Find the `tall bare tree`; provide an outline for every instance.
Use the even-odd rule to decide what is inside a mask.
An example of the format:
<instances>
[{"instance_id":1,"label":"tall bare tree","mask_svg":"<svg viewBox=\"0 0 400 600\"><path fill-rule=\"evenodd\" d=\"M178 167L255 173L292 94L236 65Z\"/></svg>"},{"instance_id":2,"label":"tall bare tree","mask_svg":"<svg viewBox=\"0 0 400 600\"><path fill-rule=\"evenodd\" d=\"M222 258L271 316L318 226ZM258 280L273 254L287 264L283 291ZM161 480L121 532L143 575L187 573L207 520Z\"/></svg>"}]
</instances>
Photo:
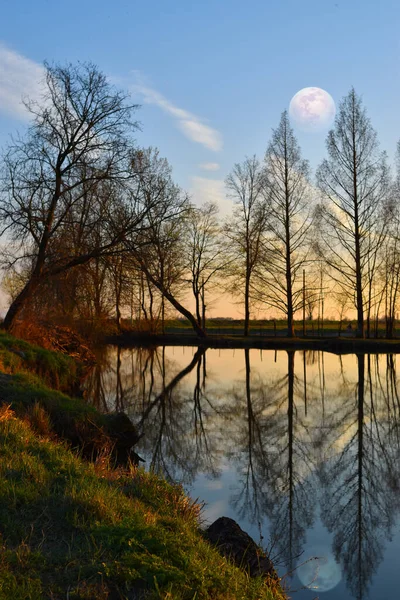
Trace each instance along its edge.
<instances>
[{"instance_id":1,"label":"tall bare tree","mask_svg":"<svg viewBox=\"0 0 400 600\"><path fill-rule=\"evenodd\" d=\"M199 207L193 207L186 220L188 257L188 267L190 283L195 301L196 317L199 325L205 328L205 291L210 289L217 276L221 271L225 263L223 256L220 232L218 221L218 206L211 202L207 202Z\"/></svg>"},{"instance_id":2,"label":"tall bare tree","mask_svg":"<svg viewBox=\"0 0 400 600\"><path fill-rule=\"evenodd\" d=\"M385 246L383 250L384 259L381 268L381 296L384 301L386 325L386 336L391 338L394 336L395 322L400 286L400 208L399 204L400 194L400 141L397 148L396 167L396 175L392 187L391 199L388 208L388 219L387 236Z\"/></svg>"},{"instance_id":3,"label":"tall bare tree","mask_svg":"<svg viewBox=\"0 0 400 600\"><path fill-rule=\"evenodd\" d=\"M261 164L254 155L245 159L243 163L237 163L225 182L230 196L236 204L232 218L225 224L224 233L229 242L228 252L230 256L231 291L239 296L243 296L244 306L244 336L248 335L249 329L251 298L251 285L255 269L261 258L261 242L267 219L267 209L264 196L264 173Z\"/></svg>"},{"instance_id":4,"label":"tall bare tree","mask_svg":"<svg viewBox=\"0 0 400 600\"><path fill-rule=\"evenodd\" d=\"M257 298L272 308L278 308L287 318L289 338L294 336L294 314L303 304L302 271L310 257L310 246L308 235L312 222L313 209L308 162L302 158L299 146L289 122L286 110L282 114L278 128L273 131L272 138L267 150L265 160L265 188L269 199L268 210L268 224L263 244L263 262L256 268L257 276L257 285L254 292Z\"/></svg>"},{"instance_id":5,"label":"tall bare tree","mask_svg":"<svg viewBox=\"0 0 400 600\"><path fill-rule=\"evenodd\" d=\"M357 337L364 337L364 322L366 305L368 312L372 302L370 292L377 267L377 254L385 233L384 202L387 191L387 173L384 155L379 152L377 137L359 97L352 88L347 96L342 100L336 117L334 129L329 132L327 140L327 149L329 158L324 160L318 170L317 175L318 184L323 196L320 213L323 236L323 255L331 270L332 277L353 300L357 313Z\"/></svg>"}]
</instances>

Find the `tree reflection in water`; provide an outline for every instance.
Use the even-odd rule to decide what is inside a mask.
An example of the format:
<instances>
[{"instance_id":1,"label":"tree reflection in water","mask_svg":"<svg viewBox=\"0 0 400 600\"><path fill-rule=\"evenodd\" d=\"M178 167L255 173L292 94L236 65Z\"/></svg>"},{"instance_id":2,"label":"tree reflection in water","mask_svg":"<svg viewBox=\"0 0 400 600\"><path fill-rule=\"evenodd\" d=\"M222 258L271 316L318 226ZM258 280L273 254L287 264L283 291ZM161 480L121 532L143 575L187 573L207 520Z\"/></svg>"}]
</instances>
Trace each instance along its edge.
<instances>
[{"instance_id":1,"label":"tree reflection in water","mask_svg":"<svg viewBox=\"0 0 400 600\"><path fill-rule=\"evenodd\" d=\"M275 361L286 356L286 367L279 366L265 360L253 368L255 354L247 349L243 351L243 376L233 369L230 383L221 384L221 373L215 373L213 363L206 369L206 352L202 349L194 350L184 366L179 367L164 348L153 349L113 350L103 355L86 384L87 396L102 410L125 410L144 435L137 450L146 457L148 466L172 480L190 485L200 473L215 479L226 466L235 472L235 484L230 490L230 501L239 522L261 524L268 528L274 555L278 555L288 571L293 568L302 552L307 532L312 526L319 505L323 524L333 535L333 552L345 575L351 596L358 599L365 598L373 575L378 567L398 514L400 499L400 397L398 391L395 357L389 356L357 355L355 372L349 369L347 357L338 357L335 378L328 377L322 352L300 352L296 369L295 352L275 353Z\"/></svg>"},{"instance_id":2,"label":"tree reflection in water","mask_svg":"<svg viewBox=\"0 0 400 600\"><path fill-rule=\"evenodd\" d=\"M199 472L205 472L212 477L217 477L219 473L215 453L214 442L215 434L211 440L208 424L210 417L218 415L218 410L213 407L205 392L206 363L204 349L198 349L193 355L186 367L177 372L171 361L166 359L165 348L141 349L132 349L125 352L130 354L130 360L125 360L122 366L120 348L102 357L86 383L86 394L99 409L105 411L125 411L143 435L139 450L146 458L147 463L151 469L162 474L170 480L182 482L189 485ZM182 384L187 377L195 372L196 377L191 392Z\"/></svg>"},{"instance_id":3,"label":"tree reflection in water","mask_svg":"<svg viewBox=\"0 0 400 600\"><path fill-rule=\"evenodd\" d=\"M349 587L354 597L360 600L365 597L373 574L377 569L382 558L386 539L390 537L398 507L397 489L400 475L398 468L399 445L397 439L392 443L393 422L382 401L383 397L377 395L377 378L373 377L371 362L378 357L357 355L358 375L357 381L353 387L354 395L349 388L345 397L336 403L338 407L346 405L346 410L332 411L329 426L331 433L329 443L326 447L326 460L320 472L320 480L323 491L322 502L322 519L334 536L333 550L346 575ZM367 373L365 373L365 361L367 361Z\"/></svg>"},{"instance_id":4,"label":"tree reflection in water","mask_svg":"<svg viewBox=\"0 0 400 600\"><path fill-rule=\"evenodd\" d=\"M287 352L287 373L272 380L257 374L251 376L249 351L245 350L246 377L244 395L238 381L233 391L236 407L243 407L238 413L237 439L235 443L236 451L232 457L238 472L236 491L232 497L232 503L240 516L253 523L262 522L266 516L270 524L270 535L273 551L285 565L286 570L292 570L296 558L301 554L307 528L312 525L315 498L312 481L313 468L310 439L306 423L298 415L296 399L301 397L302 384L294 373L294 352Z\"/></svg>"}]
</instances>

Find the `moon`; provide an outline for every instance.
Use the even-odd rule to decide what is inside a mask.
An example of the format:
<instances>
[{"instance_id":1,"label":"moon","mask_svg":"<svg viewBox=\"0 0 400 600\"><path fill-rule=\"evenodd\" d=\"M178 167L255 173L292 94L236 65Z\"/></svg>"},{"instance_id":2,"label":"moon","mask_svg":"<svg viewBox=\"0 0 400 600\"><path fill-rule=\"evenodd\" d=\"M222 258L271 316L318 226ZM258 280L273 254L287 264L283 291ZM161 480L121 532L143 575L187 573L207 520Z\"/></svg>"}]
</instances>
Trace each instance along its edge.
<instances>
[{"instance_id":1,"label":"moon","mask_svg":"<svg viewBox=\"0 0 400 600\"><path fill-rule=\"evenodd\" d=\"M335 103L331 95L323 89L316 87L306 87L297 92L291 100L289 107L289 115L292 121L301 129L308 132L318 132L327 129L332 123L334 119L336 111Z\"/></svg>"},{"instance_id":2,"label":"moon","mask_svg":"<svg viewBox=\"0 0 400 600\"><path fill-rule=\"evenodd\" d=\"M338 585L342 578L341 570L333 555L327 547L318 547L313 549L314 557L307 560L299 565L297 569L298 576L301 582L306 588L323 592L331 590Z\"/></svg>"}]
</instances>

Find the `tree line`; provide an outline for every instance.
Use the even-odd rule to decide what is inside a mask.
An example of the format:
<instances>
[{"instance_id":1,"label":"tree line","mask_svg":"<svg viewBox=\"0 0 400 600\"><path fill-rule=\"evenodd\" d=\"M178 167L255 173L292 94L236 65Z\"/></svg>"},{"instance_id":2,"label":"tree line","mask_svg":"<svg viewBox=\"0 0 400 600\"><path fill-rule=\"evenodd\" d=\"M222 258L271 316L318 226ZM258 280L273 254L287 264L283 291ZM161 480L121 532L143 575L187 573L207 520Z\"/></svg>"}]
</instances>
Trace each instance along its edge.
<instances>
[{"instance_id":1,"label":"tree line","mask_svg":"<svg viewBox=\"0 0 400 600\"><path fill-rule=\"evenodd\" d=\"M113 313L120 328L123 314L148 327L163 322L169 306L189 320L198 336L205 336L206 302L218 290L234 295L243 306L245 335L249 335L249 322L256 307L280 312L288 324L288 336L294 336L294 315L302 310L310 314L323 286L341 309L356 309L358 337L370 336L377 316L386 316L387 336L393 336L400 278L400 214L397 200L400 187L400 148L398 154L396 175L392 175L362 101L353 88L340 103L334 125L326 140L327 157L321 162L314 181L285 111L272 135L263 159L252 156L235 165L226 180L227 193L235 203L232 214L224 220L219 218L217 205L207 200L197 207L174 181L168 161L154 148L140 148L135 139L139 126L135 118L137 108L127 94L113 87L95 65L89 64L58 66L46 65L45 91L40 101L24 102L33 119L25 135L14 139L2 153L0 188L3 284L13 298L3 324L9 330L20 320L41 317L98 322ZM187 308L188 293L194 298L194 312Z\"/></svg>"}]
</instances>

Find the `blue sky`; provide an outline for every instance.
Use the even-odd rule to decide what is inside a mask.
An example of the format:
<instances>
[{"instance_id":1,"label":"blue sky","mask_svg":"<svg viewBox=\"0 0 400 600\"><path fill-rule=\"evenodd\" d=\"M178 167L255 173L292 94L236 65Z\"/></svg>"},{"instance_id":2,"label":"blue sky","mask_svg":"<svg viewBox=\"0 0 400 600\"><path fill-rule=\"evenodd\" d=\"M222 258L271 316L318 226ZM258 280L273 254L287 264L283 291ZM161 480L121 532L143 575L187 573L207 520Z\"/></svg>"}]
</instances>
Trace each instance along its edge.
<instances>
[{"instance_id":1,"label":"blue sky","mask_svg":"<svg viewBox=\"0 0 400 600\"><path fill-rule=\"evenodd\" d=\"M110 1L74 0L64 3L47 0L3 2L0 26L0 144L4 144L9 133L22 130L26 123L15 99L19 92L34 93L34 81L43 60L61 62L92 61L120 85L134 91L134 100L143 106L136 114L143 128L137 136L138 144L157 146L173 167L176 181L198 200L219 199L225 206L223 181L234 163L253 153L263 157L272 128L277 126L282 111L288 108L291 97L302 87L317 86L326 89L337 103L352 85L363 97L373 124L378 131L382 147L393 157L400 130L398 114L400 95L400 4L397 0L332 0L221 1L209 0L195 3L181 0L142 2L119 0ZM314 169L325 154L325 133L297 133L304 154Z\"/></svg>"}]
</instances>

